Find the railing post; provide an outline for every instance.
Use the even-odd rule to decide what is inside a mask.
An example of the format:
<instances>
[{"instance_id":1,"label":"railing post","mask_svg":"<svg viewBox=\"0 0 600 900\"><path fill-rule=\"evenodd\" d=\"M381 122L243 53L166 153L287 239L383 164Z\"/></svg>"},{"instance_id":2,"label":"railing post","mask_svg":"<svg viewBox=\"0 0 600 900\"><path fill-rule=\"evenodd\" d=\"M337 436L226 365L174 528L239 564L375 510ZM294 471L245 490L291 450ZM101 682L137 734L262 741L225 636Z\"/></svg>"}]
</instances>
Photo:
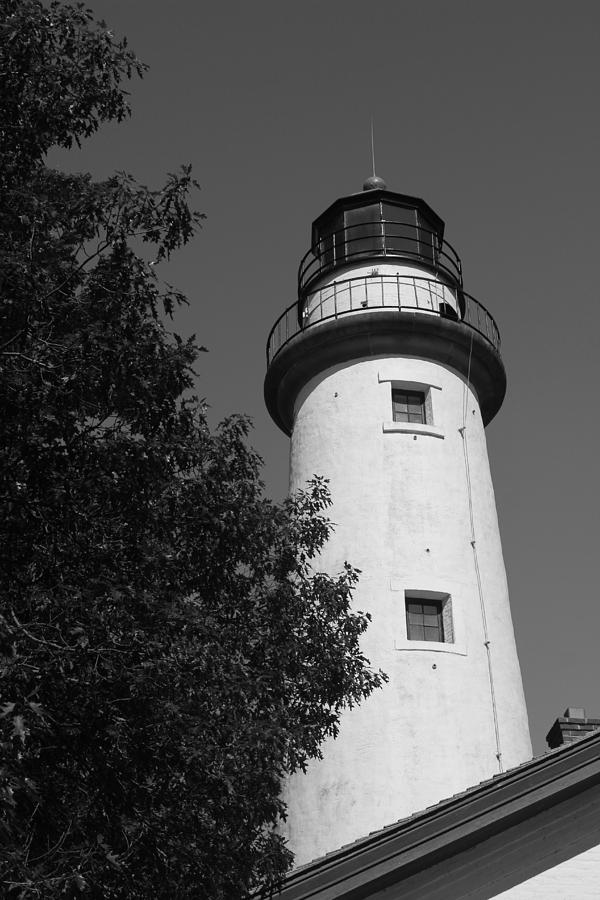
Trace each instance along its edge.
<instances>
[{"instance_id":1,"label":"railing post","mask_svg":"<svg viewBox=\"0 0 600 900\"><path fill-rule=\"evenodd\" d=\"M334 293L334 318L338 319L337 318L338 313L337 308L337 285L335 281L334 281L333 285Z\"/></svg>"}]
</instances>

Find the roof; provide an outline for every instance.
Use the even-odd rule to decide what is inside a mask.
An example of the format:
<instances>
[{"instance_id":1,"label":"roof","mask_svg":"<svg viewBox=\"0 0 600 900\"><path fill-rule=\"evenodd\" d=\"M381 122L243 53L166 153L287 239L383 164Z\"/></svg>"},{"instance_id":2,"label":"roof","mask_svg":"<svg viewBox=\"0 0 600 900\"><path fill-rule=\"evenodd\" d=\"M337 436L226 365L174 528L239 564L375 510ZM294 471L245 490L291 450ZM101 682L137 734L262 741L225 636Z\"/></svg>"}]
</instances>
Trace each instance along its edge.
<instances>
[{"instance_id":1,"label":"roof","mask_svg":"<svg viewBox=\"0 0 600 900\"><path fill-rule=\"evenodd\" d=\"M591 847L600 844L600 730L474 786L438 804L384 828L291 872L281 892L281 900L388 900L417 898L431 900L486 900Z\"/></svg>"}]
</instances>

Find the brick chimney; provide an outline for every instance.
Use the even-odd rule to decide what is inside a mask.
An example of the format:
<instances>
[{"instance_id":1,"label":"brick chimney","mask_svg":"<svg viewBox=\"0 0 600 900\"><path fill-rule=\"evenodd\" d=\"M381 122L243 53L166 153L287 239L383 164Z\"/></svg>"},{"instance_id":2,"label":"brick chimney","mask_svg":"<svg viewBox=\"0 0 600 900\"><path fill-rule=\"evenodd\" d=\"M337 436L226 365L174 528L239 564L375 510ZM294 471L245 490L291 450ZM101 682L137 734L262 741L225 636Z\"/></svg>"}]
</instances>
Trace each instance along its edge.
<instances>
[{"instance_id":1,"label":"brick chimney","mask_svg":"<svg viewBox=\"0 0 600 900\"><path fill-rule=\"evenodd\" d=\"M600 728L600 718L588 718L584 708L567 707L563 716L557 718L546 736L547 745L552 749L562 745L571 743Z\"/></svg>"}]
</instances>

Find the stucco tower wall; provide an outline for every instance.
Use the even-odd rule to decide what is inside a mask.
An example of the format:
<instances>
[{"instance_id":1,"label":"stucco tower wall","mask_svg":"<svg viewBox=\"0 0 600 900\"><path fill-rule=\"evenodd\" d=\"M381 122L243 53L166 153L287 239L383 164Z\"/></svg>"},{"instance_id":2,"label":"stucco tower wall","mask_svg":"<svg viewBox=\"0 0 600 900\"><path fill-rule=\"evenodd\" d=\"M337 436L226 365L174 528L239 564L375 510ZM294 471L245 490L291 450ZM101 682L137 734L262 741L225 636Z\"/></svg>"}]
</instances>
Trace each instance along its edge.
<instances>
[{"instance_id":1,"label":"stucco tower wall","mask_svg":"<svg viewBox=\"0 0 600 900\"><path fill-rule=\"evenodd\" d=\"M353 605L373 615L363 646L372 666L388 673L389 683L343 717L339 737L323 746L324 759L310 764L307 774L293 775L283 789L289 815L283 829L299 865L499 773L498 751L504 770L531 757L526 711L509 607L507 585L479 398L463 376L450 366L427 359L398 355L358 357L325 369L305 384L296 397L291 445L291 491L302 487L315 472L329 478L333 502L330 518L337 526L317 565L326 572L339 572L346 560L363 571ZM406 640L405 591L446 595L454 641L436 645ZM391 387L403 385L427 393L429 424L418 426L392 422Z\"/></svg>"}]
</instances>

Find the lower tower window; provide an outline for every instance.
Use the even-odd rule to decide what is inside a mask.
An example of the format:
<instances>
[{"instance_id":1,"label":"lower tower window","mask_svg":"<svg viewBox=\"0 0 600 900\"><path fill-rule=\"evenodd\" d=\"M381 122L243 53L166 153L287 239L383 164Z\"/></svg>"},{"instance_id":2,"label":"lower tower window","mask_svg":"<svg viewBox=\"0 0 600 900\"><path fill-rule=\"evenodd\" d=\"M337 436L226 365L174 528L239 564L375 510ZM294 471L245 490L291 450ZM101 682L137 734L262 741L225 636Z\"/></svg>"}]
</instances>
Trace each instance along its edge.
<instances>
[{"instance_id":1,"label":"lower tower window","mask_svg":"<svg viewBox=\"0 0 600 900\"><path fill-rule=\"evenodd\" d=\"M408 640L442 643L446 642L453 643L453 633L451 603L449 595L441 595L433 596L431 591L427 597L407 592L405 596L407 636Z\"/></svg>"}]
</instances>

